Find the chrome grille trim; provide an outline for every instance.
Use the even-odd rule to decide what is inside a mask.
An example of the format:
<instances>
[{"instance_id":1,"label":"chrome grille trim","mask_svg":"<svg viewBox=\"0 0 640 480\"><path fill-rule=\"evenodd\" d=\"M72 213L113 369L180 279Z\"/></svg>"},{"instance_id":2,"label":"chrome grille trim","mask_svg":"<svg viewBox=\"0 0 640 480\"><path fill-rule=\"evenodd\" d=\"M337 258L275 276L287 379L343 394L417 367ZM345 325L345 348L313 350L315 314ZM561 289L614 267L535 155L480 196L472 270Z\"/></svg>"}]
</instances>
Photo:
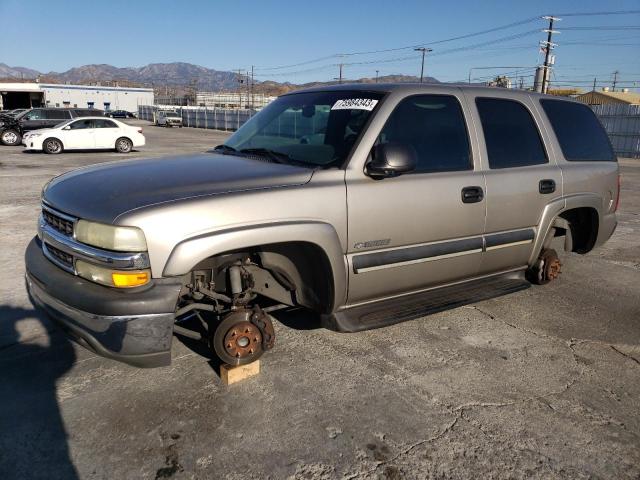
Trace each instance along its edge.
<instances>
[{"instance_id":1,"label":"chrome grille trim","mask_svg":"<svg viewBox=\"0 0 640 480\"><path fill-rule=\"evenodd\" d=\"M58 231L68 236L73 236L76 223L78 219L74 217L65 214L54 209L43 203L42 204L42 215L46 223Z\"/></svg>"},{"instance_id":2,"label":"chrome grille trim","mask_svg":"<svg viewBox=\"0 0 640 480\"><path fill-rule=\"evenodd\" d=\"M39 231L43 246L43 253L54 263L65 270L75 274L75 261L79 259L101 266L112 269L123 270L132 270L145 269L150 267L150 262L147 252L139 252L133 253L109 251L93 247L80 243L72 237L66 235L55 229L45 221L43 216L40 217ZM73 257L73 267L67 266L50 251L46 247L47 244L65 254Z\"/></svg>"},{"instance_id":3,"label":"chrome grille trim","mask_svg":"<svg viewBox=\"0 0 640 480\"><path fill-rule=\"evenodd\" d=\"M48 259L61 268L71 273L76 274L74 264L73 256L59 250L52 246L42 242L42 247L43 253Z\"/></svg>"}]
</instances>

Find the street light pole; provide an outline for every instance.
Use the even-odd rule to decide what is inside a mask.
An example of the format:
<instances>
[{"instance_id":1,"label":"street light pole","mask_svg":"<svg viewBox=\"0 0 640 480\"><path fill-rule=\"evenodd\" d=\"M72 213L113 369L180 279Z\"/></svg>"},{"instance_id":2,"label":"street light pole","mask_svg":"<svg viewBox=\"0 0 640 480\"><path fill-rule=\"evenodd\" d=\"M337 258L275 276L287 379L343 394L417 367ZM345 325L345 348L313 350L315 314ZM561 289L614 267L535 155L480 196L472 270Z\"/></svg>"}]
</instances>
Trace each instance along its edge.
<instances>
[{"instance_id":1,"label":"street light pole","mask_svg":"<svg viewBox=\"0 0 640 480\"><path fill-rule=\"evenodd\" d=\"M431 48L421 47L418 48L414 48L414 51L418 51L422 52L422 62L421 66L420 83L423 83L424 73L425 53L433 51Z\"/></svg>"}]
</instances>

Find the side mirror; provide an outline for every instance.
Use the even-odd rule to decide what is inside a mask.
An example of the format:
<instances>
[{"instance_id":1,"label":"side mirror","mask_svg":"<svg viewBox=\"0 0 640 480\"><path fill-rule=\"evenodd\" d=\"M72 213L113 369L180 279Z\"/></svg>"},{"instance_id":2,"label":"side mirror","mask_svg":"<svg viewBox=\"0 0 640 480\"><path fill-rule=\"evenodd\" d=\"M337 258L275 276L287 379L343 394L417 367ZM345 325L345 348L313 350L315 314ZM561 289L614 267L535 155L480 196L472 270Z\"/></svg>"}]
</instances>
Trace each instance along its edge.
<instances>
[{"instance_id":1,"label":"side mirror","mask_svg":"<svg viewBox=\"0 0 640 480\"><path fill-rule=\"evenodd\" d=\"M372 160L367 164L366 169L367 174L373 178L378 179L397 176L415 170L418 158L414 147L410 145L395 143L380 144L375 146L372 152Z\"/></svg>"}]
</instances>

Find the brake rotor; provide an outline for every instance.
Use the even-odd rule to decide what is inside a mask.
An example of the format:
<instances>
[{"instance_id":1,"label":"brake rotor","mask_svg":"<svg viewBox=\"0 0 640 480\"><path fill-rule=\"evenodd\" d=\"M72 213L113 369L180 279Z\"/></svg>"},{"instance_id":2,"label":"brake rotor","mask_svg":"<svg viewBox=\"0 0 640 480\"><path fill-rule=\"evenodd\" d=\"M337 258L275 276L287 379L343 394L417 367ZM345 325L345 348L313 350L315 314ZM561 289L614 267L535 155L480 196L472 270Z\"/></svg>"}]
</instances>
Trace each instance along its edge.
<instances>
[{"instance_id":1,"label":"brake rotor","mask_svg":"<svg viewBox=\"0 0 640 480\"><path fill-rule=\"evenodd\" d=\"M253 312L249 310L241 309L228 314L218 326L211 341L213 349L221 360L225 363L231 365L242 365L250 363L258 359L264 353L263 344L263 336L259 328L249 320Z\"/></svg>"},{"instance_id":2,"label":"brake rotor","mask_svg":"<svg viewBox=\"0 0 640 480\"><path fill-rule=\"evenodd\" d=\"M550 281L558 278L561 272L561 263L558 257L556 257L547 260L545 264L544 273L545 279Z\"/></svg>"}]
</instances>

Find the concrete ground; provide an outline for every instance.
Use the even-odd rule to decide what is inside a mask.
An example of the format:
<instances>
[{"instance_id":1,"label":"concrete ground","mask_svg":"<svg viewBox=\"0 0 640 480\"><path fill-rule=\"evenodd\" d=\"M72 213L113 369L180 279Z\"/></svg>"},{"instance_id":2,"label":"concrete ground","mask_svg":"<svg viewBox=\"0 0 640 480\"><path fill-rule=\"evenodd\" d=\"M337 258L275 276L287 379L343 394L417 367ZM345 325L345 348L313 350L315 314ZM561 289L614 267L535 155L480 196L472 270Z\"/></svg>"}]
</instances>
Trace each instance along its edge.
<instances>
[{"instance_id":1,"label":"concrete ground","mask_svg":"<svg viewBox=\"0 0 640 480\"><path fill-rule=\"evenodd\" d=\"M0 284L0 474L3 479L32 478L62 479L197 478L251 479L498 478L640 478L640 161L621 160L623 183L620 224L612 240L587 256L563 255L564 273L555 283L383 329L355 334L340 334L303 325L276 324L276 348L263 357L260 375L240 384L225 388L208 359L176 339L171 367L143 371L98 357L69 341L51 322L33 310L23 287L23 250L35 231L41 187L49 178L78 166L117 159L203 151L223 141L224 132L144 126L148 146L128 156L105 152L65 153L58 156L22 153L21 148L0 147L0 263L4 272Z\"/></svg>"}]
</instances>

